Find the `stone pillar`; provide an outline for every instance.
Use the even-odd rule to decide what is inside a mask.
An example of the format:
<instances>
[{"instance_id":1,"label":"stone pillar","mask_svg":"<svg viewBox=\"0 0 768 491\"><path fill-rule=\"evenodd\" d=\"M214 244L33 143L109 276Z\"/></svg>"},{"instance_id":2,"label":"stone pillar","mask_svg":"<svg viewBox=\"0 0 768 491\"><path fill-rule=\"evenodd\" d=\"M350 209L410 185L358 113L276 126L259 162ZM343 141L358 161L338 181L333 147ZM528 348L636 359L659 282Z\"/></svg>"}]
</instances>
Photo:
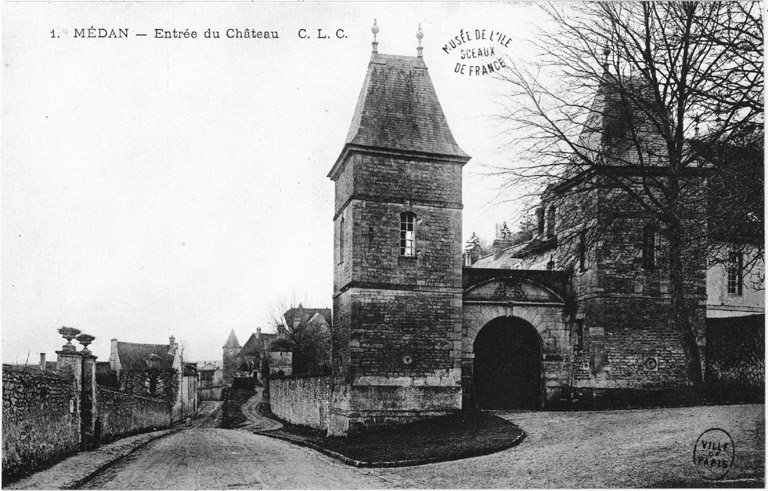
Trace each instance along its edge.
<instances>
[{"instance_id":1,"label":"stone pillar","mask_svg":"<svg viewBox=\"0 0 768 491\"><path fill-rule=\"evenodd\" d=\"M70 342L81 332L77 329L68 327L61 327L58 332L68 341L61 350L57 351L57 370L71 373L75 382L74 402L73 407L75 414L75 424L79 424L81 413L81 405L80 403L82 391L82 361L81 354L77 352L75 346ZM81 446L83 441L82 436L82 432L79 432Z\"/></svg>"},{"instance_id":2,"label":"stone pillar","mask_svg":"<svg viewBox=\"0 0 768 491\"><path fill-rule=\"evenodd\" d=\"M81 375L82 371L81 354L77 352L76 348L70 341L80 334L80 330L69 327L61 327L58 332L68 341L61 350L57 351L57 369L61 371L68 371L73 374L77 383L78 393L81 388Z\"/></svg>"},{"instance_id":3,"label":"stone pillar","mask_svg":"<svg viewBox=\"0 0 768 491\"><path fill-rule=\"evenodd\" d=\"M81 352L82 365L81 382L81 396L80 400L81 410L81 447L89 448L94 443L94 426L97 416L96 383L95 375L96 373L96 358L86 347Z\"/></svg>"}]
</instances>

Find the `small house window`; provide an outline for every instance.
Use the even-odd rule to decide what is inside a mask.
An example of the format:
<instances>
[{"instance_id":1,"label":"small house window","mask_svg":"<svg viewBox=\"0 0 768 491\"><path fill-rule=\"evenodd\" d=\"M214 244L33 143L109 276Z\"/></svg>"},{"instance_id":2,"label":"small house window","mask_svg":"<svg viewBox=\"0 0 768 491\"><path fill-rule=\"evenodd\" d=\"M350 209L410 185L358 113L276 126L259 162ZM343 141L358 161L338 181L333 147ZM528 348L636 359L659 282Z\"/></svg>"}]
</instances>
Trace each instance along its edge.
<instances>
[{"instance_id":1,"label":"small house window","mask_svg":"<svg viewBox=\"0 0 768 491\"><path fill-rule=\"evenodd\" d=\"M551 206L548 210L547 223L547 237L549 238L555 236L555 220L556 210L555 206Z\"/></svg>"},{"instance_id":2,"label":"small house window","mask_svg":"<svg viewBox=\"0 0 768 491\"><path fill-rule=\"evenodd\" d=\"M648 224L643 229L643 241L642 260L643 268L648 269L654 269L657 265L657 258L658 236L656 228L653 224Z\"/></svg>"},{"instance_id":3,"label":"small house window","mask_svg":"<svg viewBox=\"0 0 768 491\"><path fill-rule=\"evenodd\" d=\"M727 268L727 282L728 294L741 295L743 294L743 256L739 251L731 253L729 262Z\"/></svg>"},{"instance_id":4,"label":"small house window","mask_svg":"<svg viewBox=\"0 0 768 491\"><path fill-rule=\"evenodd\" d=\"M401 213L400 232L400 255L407 257L415 257L415 214L409 212L405 212Z\"/></svg>"}]
</instances>

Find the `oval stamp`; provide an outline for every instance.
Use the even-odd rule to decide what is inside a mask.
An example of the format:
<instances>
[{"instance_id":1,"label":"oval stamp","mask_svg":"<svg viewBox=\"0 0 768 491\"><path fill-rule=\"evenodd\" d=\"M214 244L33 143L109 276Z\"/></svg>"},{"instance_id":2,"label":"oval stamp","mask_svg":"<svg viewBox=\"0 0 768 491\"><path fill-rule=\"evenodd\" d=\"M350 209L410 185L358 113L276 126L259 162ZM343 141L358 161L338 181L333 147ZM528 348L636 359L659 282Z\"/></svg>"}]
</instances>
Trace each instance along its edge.
<instances>
[{"instance_id":1,"label":"oval stamp","mask_svg":"<svg viewBox=\"0 0 768 491\"><path fill-rule=\"evenodd\" d=\"M719 480L724 478L728 473L733 464L735 455L735 450L733 440L727 432L718 428L712 428L703 432L697 440L694 448L693 457L694 464L698 473L705 479L710 480Z\"/></svg>"},{"instance_id":2,"label":"oval stamp","mask_svg":"<svg viewBox=\"0 0 768 491\"><path fill-rule=\"evenodd\" d=\"M455 56L457 62L454 69L454 73L470 76L480 76L489 75L506 68L503 50L509 48L512 38L508 35L496 30L480 28L481 29L462 29L445 43L442 49L446 54Z\"/></svg>"}]
</instances>

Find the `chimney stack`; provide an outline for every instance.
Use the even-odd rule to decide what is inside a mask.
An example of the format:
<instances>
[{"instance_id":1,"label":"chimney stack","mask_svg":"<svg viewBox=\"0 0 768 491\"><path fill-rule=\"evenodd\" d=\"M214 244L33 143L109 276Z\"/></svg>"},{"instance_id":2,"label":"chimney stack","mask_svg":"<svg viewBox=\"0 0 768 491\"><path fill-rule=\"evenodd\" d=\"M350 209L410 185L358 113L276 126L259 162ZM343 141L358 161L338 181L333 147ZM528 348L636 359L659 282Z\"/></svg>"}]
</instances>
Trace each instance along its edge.
<instances>
[{"instance_id":1,"label":"chimney stack","mask_svg":"<svg viewBox=\"0 0 768 491\"><path fill-rule=\"evenodd\" d=\"M46 353L40 353L40 368L41 370L45 370L46 368Z\"/></svg>"},{"instance_id":2,"label":"chimney stack","mask_svg":"<svg viewBox=\"0 0 768 491\"><path fill-rule=\"evenodd\" d=\"M169 339L169 351L171 354L175 354L176 350L176 345L175 338L172 334Z\"/></svg>"}]
</instances>

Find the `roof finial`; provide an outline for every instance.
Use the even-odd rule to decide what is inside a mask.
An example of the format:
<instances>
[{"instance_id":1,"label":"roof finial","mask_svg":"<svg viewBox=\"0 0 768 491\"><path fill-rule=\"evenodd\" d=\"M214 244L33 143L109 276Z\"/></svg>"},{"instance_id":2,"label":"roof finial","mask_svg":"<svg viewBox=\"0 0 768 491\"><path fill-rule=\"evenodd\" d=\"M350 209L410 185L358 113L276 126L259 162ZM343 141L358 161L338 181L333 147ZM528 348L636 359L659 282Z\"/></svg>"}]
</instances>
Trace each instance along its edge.
<instances>
[{"instance_id":1,"label":"roof finial","mask_svg":"<svg viewBox=\"0 0 768 491\"><path fill-rule=\"evenodd\" d=\"M609 68L608 59L611 52L610 46L606 45L603 50L604 59L603 62L603 66L606 73L607 73Z\"/></svg>"},{"instance_id":2,"label":"roof finial","mask_svg":"<svg viewBox=\"0 0 768 491\"><path fill-rule=\"evenodd\" d=\"M378 27L376 19L374 19L374 23L371 29L372 34L373 32L374 39L372 43L372 53L378 53L378 44L377 39L376 37L379 31L379 27Z\"/></svg>"},{"instance_id":3,"label":"roof finial","mask_svg":"<svg viewBox=\"0 0 768 491\"><path fill-rule=\"evenodd\" d=\"M417 55L420 59L422 57L422 53L423 49L421 45L422 40L424 36L421 25L421 23L419 23L418 30L416 36L419 42L419 44L417 48Z\"/></svg>"}]
</instances>

